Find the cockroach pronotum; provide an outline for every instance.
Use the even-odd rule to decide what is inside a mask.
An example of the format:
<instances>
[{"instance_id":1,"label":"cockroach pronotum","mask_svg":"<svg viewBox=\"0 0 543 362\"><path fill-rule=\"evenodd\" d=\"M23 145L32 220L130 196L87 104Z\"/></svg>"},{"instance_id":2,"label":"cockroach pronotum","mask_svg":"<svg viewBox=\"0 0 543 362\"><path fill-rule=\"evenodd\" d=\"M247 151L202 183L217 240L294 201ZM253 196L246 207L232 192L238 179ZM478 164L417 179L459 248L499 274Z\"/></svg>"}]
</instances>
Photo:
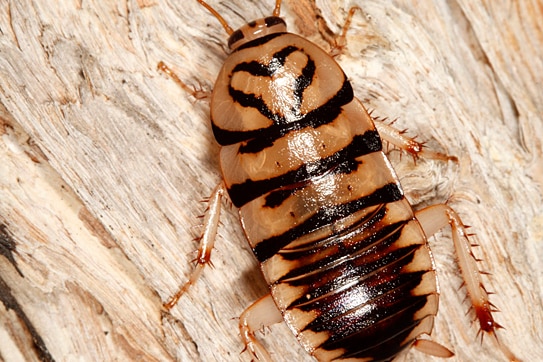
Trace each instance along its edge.
<instances>
[{"instance_id":1,"label":"cockroach pronotum","mask_svg":"<svg viewBox=\"0 0 543 362\"><path fill-rule=\"evenodd\" d=\"M229 35L228 45L231 53L224 63L213 89L210 108L213 134L221 147L220 158L223 179L210 198L195 270L189 280L164 307L171 309L209 262L216 234L222 197L227 193L234 206L238 208L242 226L271 292L254 303L240 316L240 331L247 350L259 361L270 361L271 357L253 333L261 327L284 321L304 348L319 361L343 360L354 361L390 361L412 346L427 354L443 357L453 356L451 350L429 339L439 304L436 271L426 238L450 224L459 266L481 330L498 342L496 332L500 327L493 319L493 308L482 282L464 225L455 211L443 203L414 211L405 197L399 181L383 151L382 140L416 157L431 157L446 161L454 158L423 148L421 144L388 125L375 121L356 97L346 75L330 54L304 38L286 31L286 23L279 17L281 0L277 0L272 16L253 21L234 31L220 15L204 1L197 1L217 18ZM162 61L158 66L186 90L191 91ZM342 44L356 7L351 9L337 43ZM507 347L498 343L508 360L517 360Z\"/></svg>"}]
</instances>

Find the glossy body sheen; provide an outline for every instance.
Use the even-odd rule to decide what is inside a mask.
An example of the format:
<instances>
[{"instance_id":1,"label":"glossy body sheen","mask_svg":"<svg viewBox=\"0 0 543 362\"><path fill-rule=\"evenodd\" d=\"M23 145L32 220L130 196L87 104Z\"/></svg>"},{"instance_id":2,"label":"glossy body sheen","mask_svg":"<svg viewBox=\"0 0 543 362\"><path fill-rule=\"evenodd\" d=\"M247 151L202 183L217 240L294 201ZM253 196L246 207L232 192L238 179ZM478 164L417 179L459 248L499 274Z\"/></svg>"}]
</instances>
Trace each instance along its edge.
<instances>
[{"instance_id":1,"label":"glossy body sheen","mask_svg":"<svg viewBox=\"0 0 543 362\"><path fill-rule=\"evenodd\" d=\"M397 177L383 152L381 139L366 109L354 96L350 83L339 65L322 49L302 37L287 32L282 18L270 17L252 22L231 35L229 44L232 52L225 62L214 87L211 104L212 125L215 137L222 148L220 153L223 178L231 200L239 210L244 230L271 291L272 296L286 323L306 350L320 360L344 359L390 361L420 336L431 332L438 306L437 284L433 261L424 233L403 193Z\"/></svg>"}]
</instances>

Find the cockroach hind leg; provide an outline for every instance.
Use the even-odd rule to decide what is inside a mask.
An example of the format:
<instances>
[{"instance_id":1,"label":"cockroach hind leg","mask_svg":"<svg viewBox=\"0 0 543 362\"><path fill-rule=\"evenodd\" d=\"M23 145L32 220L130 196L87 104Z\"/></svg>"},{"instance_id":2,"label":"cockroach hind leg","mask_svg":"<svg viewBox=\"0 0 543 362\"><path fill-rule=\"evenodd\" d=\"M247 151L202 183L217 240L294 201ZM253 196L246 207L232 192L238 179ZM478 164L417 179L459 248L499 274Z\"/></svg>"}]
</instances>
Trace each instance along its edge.
<instances>
[{"instance_id":1,"label":"cockroach hind leg","mask_svg":"<svg viewBox=\"0 0 543 362\"><path fill-rule=\"evenodd\" d=\"M456 162L458 161L457 157L448 155L438 152L427 149L423 142L419 142L414 138L409 137L405 135L405 130L399 130L391 126L393 122L389 124L385 123L386 118L382 120L370 115L370 116L374 122L379 134L384 141L409 154L416 160L420 157L444 161L451 161Z\"/></svg>"},{"instance_id":2,"label":"cockroach hind leg","mask_svg":"<svg viewBox=\"0 0 543 362\"><path fill-rule=\"evenodd\" d=\"M204 90L200 83L198 88L190 86L183 82L171 68L162 61L160 61L157 66L157 69L161 71L167 75L175 82L186 92L193 96L197 100L201 100L210 99L211 95L211 92Z\"/></svg>"},{"instance_id":3,"label":"cockroach hind leg","mask_svg":"<svg viewBox=\"0 0 543 362\"><path fill-rule=\"evenodd\" d=\"M449 358L455 355L453 352L444 346L430 339L417 338L413 344L413 346L419 351L426 354L438 357L445 358Z\"/></svg>"},{"instance_id":4,"label":"cockroach hind leg","mask_svg":"<svg viewBox=\"0 0 543 362\"><path fill-rule=\"evenodd\" d=\"M224 185L221 182L213 191L208 201L208 206L205 213L203 223L203 232L200 238L199 247L197 251L197 255L195 259L196 265L189 278L169 300L168 302L164 303L163 307L168 311L173 308L184 293L197 281L206 265L211 265L211 253L215 242L220 216L222 196L223 198L225 191Z\"/></svg>"},{"instance_id":5,"label":"cockroach hind leg","mask_svg":"<svg viewBox=\"0 0 543 362\"><path fill-rule=\"evenodd\" d=\"M257 361L271 362L272 360L269 354L263 345L259 342L255 336L255 332L269 326L283 321L283 318L280 312L277 308L270 293L257 300L242 313L239 320L239 326L241 337L243 338L245 345L244 351L248 351Z\"/></svg>"},{"instance_id":6,"label":"cockroach hind leg","mask_svg":"<svg viewBox=\"0 0 543 362\"><path fill-rule=\"evenodd\" d=\"M479 323L480 330L491 336L495 341L505 356L511 361L519 361L514 355L506 346L499 342L496 333L498 329L503 328L494 320L493 313L496 309L489 300L489 294L484 286L482 279L482 274L479 270L477 265L478 259L474 256L465 226L456 212L450 207L444 204L440 204L427 207L416 212L415 216L428 238L439 230L449 225L452 227L452 237L458 264L461 272L462 277L471 305L475 312L475 316Z\"/></svg>"}]
</instances>

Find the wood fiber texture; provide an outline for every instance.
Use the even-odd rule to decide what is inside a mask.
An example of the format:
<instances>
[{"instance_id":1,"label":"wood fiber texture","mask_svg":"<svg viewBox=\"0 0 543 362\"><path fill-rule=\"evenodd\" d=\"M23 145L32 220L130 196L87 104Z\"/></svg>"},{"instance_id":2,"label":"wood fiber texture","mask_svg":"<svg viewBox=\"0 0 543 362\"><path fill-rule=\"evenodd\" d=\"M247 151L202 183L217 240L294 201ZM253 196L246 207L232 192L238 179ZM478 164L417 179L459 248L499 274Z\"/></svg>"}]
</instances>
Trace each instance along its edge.
<instances>
[{"instance_id":1,"label":"wood fiber texture","mask_svg":"<svg viewBox=\"0 0 543 362\"><path fill-rule=\"evenodd\" d=\"M201 279L168 315L160 307L188 277L199 231L197 217L205 210L204 200L219 180L218 150L211 133L207 102L194 100L155 67L162 59L187 83L210 90L226 54L226 34L216 20L195 1L85 1L9 0L0 2L0 252L0 359L6 361L69 360L92 361L249 361L238 335L237 316L253 301L267 292L233 208L225 207L213 261L215 267L206 269ZM347 48L337 59L353 83L356 95L376 116L396 119L395 126L426 142L428 147L458 157L459 163L412 159L393 150L389 155L415 208L447 201L472 228L481 269L493 274L485 278L493 302L500 310L495 319L506 328L498 334L520 359L533 362L543 356L543 262L543 90L543 3L539 1L374 1L285 1L282 13L292 32L301 33L326 48L327 28L338 33L351 5L360 6L347 37ZM432 338L456 351L451 361L495 361L504 360L489 339L479 340L454 258L449 229L429 239L436 261L441 289L440 308ZM235 28L252 19L270 15L273 8L272 0L209 1ZM311 361L282 323L265 334L265 343L276 361ZM425 361L431 358L412 350L403 360ZM316 8L322 20L315 23Z\"/></svg>"}]
</instances>

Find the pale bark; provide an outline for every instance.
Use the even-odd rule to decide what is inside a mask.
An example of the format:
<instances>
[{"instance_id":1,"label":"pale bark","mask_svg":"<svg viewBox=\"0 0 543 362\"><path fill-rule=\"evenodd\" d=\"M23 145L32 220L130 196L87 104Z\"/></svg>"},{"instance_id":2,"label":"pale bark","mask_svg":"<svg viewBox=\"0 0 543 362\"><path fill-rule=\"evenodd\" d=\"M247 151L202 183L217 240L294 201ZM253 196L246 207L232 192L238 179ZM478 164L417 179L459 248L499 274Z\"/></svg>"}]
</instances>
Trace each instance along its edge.
<instances>
[{"instance_id":1,"label":"pale bark","mask_svg":"<svg viewBox=\"0 0 543 362\"><path fill-rule=\"evenodd\" d=\"M82 1L0 1L0 222L4 227L1 240L14 242L14 251L0 258L0 275L6 285L2 289L4 305L0 307L0 359L8 361L48 359L48 355L58 361L158 360L163 361L250 361L239 339L236 316L267 291L244 238L235 210L225 209L213 260L215 268L205 270L200 280L169 314L161 313L161 305L190 274L198 220L205 207L201 202L220 179L217 157L218 148L211 135L206 101L195 101L155 68L160 60L167 62L185 82L210 89L226 54L226 34L217 21L195 1ZM448 201L474 231L482 269L492 273L486 286L496 293L491 299L500 310L495 319L506 328L498 335L524 361L535 361L543 356L542 311L543 249L542 162L543 112L543 3L539 1L399 1L316 1L326 25L337 33L354 2L364 10L355 16L344 53L338 59L354 85L356 94L379 117L399 118L395 124L426 142L429 147L458 157L459 163L401 158L393 151L390 156L415 207ZM481 344L464 299L465 293L454 259L449 231L430 239L441 284L441 303L433 339L455 350L454 361L494 361L503 359L493 344L485 339ZM210 1L235 29L248 20L272 14L272 0ZM265 335L265 344L276 361L311 361L282 323ZM283 12L292 32L304 30L311 39L326 47L307 9L297 18L294 5L312 7L310 1L285 2ZM42 338L42 353L37 353L29 333ZM418 361L430 358L412 350L406 360ZM5 300L17 301L17 309Z\"/></svg>"}]
</instances>

